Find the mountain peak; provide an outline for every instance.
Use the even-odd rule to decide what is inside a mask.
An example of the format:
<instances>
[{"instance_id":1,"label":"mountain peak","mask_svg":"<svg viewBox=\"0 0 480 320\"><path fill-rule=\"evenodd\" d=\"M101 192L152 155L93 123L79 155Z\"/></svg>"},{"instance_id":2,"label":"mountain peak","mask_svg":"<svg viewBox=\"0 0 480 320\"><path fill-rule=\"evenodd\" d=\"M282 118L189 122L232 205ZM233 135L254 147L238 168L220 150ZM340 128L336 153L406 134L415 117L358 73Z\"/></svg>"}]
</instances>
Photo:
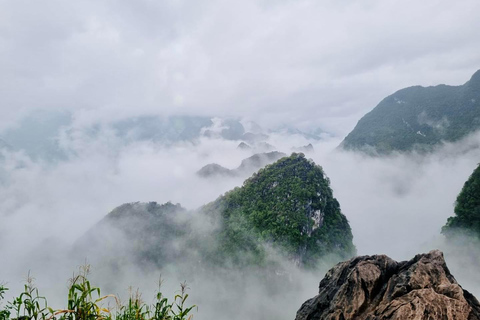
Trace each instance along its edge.
<instances>
[{"instance_id":1,"label":"mountain peak","mask_svg":"<svg viewBox=\"0 0 480 320\"><path fill-rule=\"evenodd\" d=\"M480 85L480 70L477 70L472 76L470 80L469 81L470 84L475 83L473 84Z\"/></svg>"},{"instance_id":2,"label":"mountain peak","mask_svg":"<svg viewBox=\"0 0 480 320\"><path fill-rule=\"evenodd\" d=\"M362 151L368 154L389 154L393 152L430 151L446 142L455 142L480 128L480 69L464 85L458 86L441 85L429 87L422 87L418 86L402 89L382 100L375 108L360 119L354 129L349 133L340 146L342 149Z\"/></svg>"},{"instance_id":3,"label":"mountain peak","mask_svg":"<svg viewBox=\"0 0 480 320\"><path fill-rule=\"evenodd\" d=\"M307 160L303 153L294 153L260 170L244 182L242 187L234 189L212 203L204 207L205 211L220 212L225 226L231 225L238 232L237 221L242 221L243 228L253 233L262 240L279 248L293 261L299 265L309 265L326 254L337 254L344 258L349 257L356 251L352 241L353 236L347 219L341 212L338 201L334 198L328 179L320 166L316 165L312 160ZM239 247L240 252L244 247L252 247L247 236L245 239L231 244L232 247ZM226 238L221 241L226 243L231 240Z\"/></svg>"}]
</instances>

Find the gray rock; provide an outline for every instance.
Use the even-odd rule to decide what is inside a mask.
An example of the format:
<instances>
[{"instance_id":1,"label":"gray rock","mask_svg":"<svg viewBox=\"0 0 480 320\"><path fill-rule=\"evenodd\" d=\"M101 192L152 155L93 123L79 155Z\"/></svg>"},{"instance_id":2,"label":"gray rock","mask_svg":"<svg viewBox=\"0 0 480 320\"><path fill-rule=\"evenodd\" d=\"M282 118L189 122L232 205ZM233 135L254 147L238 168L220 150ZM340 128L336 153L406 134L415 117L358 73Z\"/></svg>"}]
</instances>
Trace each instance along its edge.
<instances>
[{"instance_id":1,"label":"gray rock","mask_svg":"<svg viewBox=\"0 0 480 320\"><path fill-rule=\"evenodd\" d=\"M319 295L305 302L297 313L296 320L346 320L351 319L362 320L413 319L417 320L426 319L462 319L469 320L480 319L480 304L476 298L458 284L446 265L443 255L440 251L435 250L425 254L419 254L409 261L397 262L384 255L366 256L361 256L338 264L327 273L324 279L320 282Z\"/></svg>"}]
</instances>

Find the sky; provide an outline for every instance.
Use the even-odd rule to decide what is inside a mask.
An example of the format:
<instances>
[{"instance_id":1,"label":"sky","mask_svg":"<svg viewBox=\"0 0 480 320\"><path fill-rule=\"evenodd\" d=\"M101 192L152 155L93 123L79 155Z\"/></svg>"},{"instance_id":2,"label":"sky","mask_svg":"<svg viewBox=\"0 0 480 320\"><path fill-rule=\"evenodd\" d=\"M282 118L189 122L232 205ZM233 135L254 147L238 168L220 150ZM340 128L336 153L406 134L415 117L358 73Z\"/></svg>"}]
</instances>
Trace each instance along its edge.
<instances>
[{"instance_id":1,"label":"sky","mask_svg":"<svg viewBox=\"0 0 480 320\"><path fill-rule=\"evenodd\" d=\"M342 152L335 149L361 117L387 96L402 88L414 85L463 84L480 68L480 18L480 2L476 0L378 1L298 1L248 0L239 1L123 0L48 1L0 0L0 131L13 127L23 118L39 110L68 111L77 126L118 120L141 115L193 115L240 118L257 122L265 128L284 125L301 128L321 128L333 134L321 141L310 141L298 135L271 134L267 141L285 153L311 142L316 150L307 156L323 167L330 180L333 192L351 225L358 254L387 254L398 260L410 259L415 254L437 248L445 251L448 264L460 283L480 295L480 280L476 271L464 263L466 256L480 256L478 252L456 252L445 244L439 230L452 214L455 198L480 159L478 132L455 145L447 144L427 156L414 154L374 158ZM24 275L30 270L50 296L67 281L53 282L61 278L66 280L81 261L64 259L59 252L72 244L115 207L127 202L150 201L179 203L188 209L195 209L242 183L245 177L217 180L200 179L195 173L204 165L214 162L233 170L252 152L237 149L238 141L202 137L195 145L188 142L167 146L141 140L126 145L106 129L93 136L81 131L72 131L60 138L61 145L74 156L52 164L17 151L2 153L0 159L0 255L9 263L0 263L0 283L5 280L12 289L22 287ZM245 295L241 307L257 307L260 301L286 319L292 319L301 302L314 295L324 273L306 274L298 270L299 285L279 300L263 300L255 278L246 280L249 290L259 294ZM192 298L210 294L219 288L207 278L193 287ZM146 279L134 276L116 280L126 285L145 284ZM205 313L199 313L199 319L207 319L216 306L204 304ZM239 319L248 318L248 314L238 313Z\"/></svg>"},{"instance_id":2,"label":"sky","mask_svg":"<svg viewBox=\"0 0 480 320\"><path fill-rule=\"evenodd\" d=\"M444 0L414 1L275 1L271 0L219 1L143 0L135 1L117 0L68 2L59 0L41 1L1 0L0 8L0 128L10 127L22 116L34 109L72 110L81 121L118 118L141 114L184 114L218 116L235 116L254 119L264 125L293 124L300 126L320 126L338 135L346 135L361 117L386 96L404 87L415 85L464 84L480 66L479 10L480 4L477 0L448 1Z\"/></svg>"}]
</instances>

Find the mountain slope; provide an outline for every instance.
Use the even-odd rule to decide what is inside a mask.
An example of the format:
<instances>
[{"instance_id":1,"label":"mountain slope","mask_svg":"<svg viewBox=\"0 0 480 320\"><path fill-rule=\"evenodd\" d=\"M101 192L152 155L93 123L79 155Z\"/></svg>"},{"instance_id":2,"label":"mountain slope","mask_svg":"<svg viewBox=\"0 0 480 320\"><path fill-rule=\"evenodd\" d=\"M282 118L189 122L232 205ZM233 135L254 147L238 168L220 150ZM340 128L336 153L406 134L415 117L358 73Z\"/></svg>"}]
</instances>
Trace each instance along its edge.
<instances>
[{"instance_id":1,"label":"mountain slope","mask_svg":"<svg viewBox=\"0 0 480 320\"><path fill-rule=\"evenodd\" d=\"M454 212L455 212L455 216L449 218L446 224L442 229L442 233L448 236L454 235L458 231L466 231L472 233L473 235L480 236L480 164L473 172L464 185L456 200Z\"/></svg>"},{"instance_id":2,"label":"mountain slope","mask_svg":"<svg viewBox=\"0 0 480 320\"><path fill-rule=\"evenodd\" d=\"M257 248L255 241L256 237L281 249L287 256L298 264L305 265L313 264L316 260L329 254L337 254L343 257L350 257L355 251L352 241L353 237L347 219L341 212L338 201L334 198L328 180L321 167L306 159L304 155L294 153L289 157L285 157L261 170L245 181L242 187L234 189L218 199L202 208L203 213L219 215L222 222L222 227L218 235L222 253L228 256L232 252L242 252L242 250L255 250L261 253L261 249Z\"/></svg>"},{"instance_id":3,"label":"mountain slope","mask_svg":"<svg viewBox=\"0 0 480 320\"><path fill-rule=\"evenodd\" d=\"M440 144L444 141L453 142L480 128L480 69L464 85L458 86L439 85L432 87L426 87L416 86L400 90L384 99L370 112L360 119L353 131L349 133L340 146L347 150L361 150L370 153L388 154L393 151L409 151L414 149L425 150L431 150L433 146Z\"/></svg>"},{"instance_id":4,"label":"mountain slope","mask_svg":"<svg viewBox=\"0 0 480 320\"><path fill-rule=\"evenodd\" d=\"M301 266L314 266L319 258L334 254L343 258L351 256L354 252L351 229L329 187L329 181L321 168L305 158L303 154L292 154L263 169L244 182L243 186L231 191L196 211L188 212L180 206L169 203L161 205L154 202L125 204L113 210L77 243L76 252L87 252L88 256L97 256L114 266L124 263L128 257L133 257L137 264L163 267L173 263L177 269L182 265L190 270L200 265L208 268L223 266L236 268L249 267L259 267L264 270L276 269L279 261L277 253Z\"/></svg>"},{"instance_id":5,"label":"mountain slope","mask_svg":"<svg viewBox=\"0 0 480 320\"><path fill-rule=\"evenodd\" d=\"M186 241L190 239L186 236L191 230L190 225L186 219L187 211L179 205L175 205L171 203L159 204L155 202L143 203L138 202L124 204L116 208L85 234L75 245L74 252L81 252L90 257L99 257L113 266L120 266L128 260L134 260L143 265L151 264L162 267L169 263L173 263L185 256L185 252L189 246L187 244L179 245L179 241Z\"/></svg>"}]
</instances>

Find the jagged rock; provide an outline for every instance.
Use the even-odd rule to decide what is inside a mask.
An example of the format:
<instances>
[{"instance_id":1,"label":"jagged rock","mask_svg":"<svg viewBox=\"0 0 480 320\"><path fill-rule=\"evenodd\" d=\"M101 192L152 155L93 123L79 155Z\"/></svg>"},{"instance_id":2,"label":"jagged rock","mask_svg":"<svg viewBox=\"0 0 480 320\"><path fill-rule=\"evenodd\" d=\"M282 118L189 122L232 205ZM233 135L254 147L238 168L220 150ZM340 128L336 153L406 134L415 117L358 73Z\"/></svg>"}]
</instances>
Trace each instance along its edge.
<instances>
[{"instance_id":1,"label":"jagged rock","mask_svg":"<svg viewBox=\"0 0 480 320\"><path fill-rule=\"evenodd\" d=\"M296 320L343 320L354 319L359 320L416 319L444 319L469 320L480 319L480 305L477 299L459 285L450 273L441 251L435 250L425 254L419 254L409 261L397 262L384 255L361 256L338 264L327 273L324 279L320 282L319 295L305 302L297 313Z\"/></svg>"}]
</instances>

